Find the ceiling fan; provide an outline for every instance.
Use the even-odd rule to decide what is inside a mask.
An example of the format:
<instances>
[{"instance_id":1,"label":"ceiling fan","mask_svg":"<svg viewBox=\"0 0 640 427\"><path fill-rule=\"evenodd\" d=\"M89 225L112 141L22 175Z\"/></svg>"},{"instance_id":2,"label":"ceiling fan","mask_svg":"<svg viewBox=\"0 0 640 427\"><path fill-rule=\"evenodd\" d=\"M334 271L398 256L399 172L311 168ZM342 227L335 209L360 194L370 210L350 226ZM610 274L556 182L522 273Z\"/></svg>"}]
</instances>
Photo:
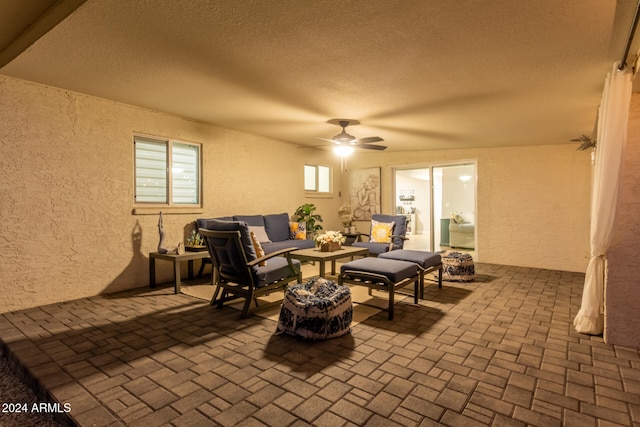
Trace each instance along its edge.
<instances>
[{"instance_id":1,"label":"ceiling fan","mask_svg":"<svg viewBox=\"0 0 640 427\"><path fill-rule=\"evenodd\" d=\"M380 145L371 145L374 143L384 141L381 137L376 136L372 137L361 138L359 139L352 135L346 132L346 127L350 125L357 125L361 123L357 120L347 119L331 119L326 123L334 124L342 127L342 131L330 139L324 138L319 138L333 143L337 145L344 145L353 146L365 149L378 150L384 150L388 147Z\"/></svg>"}]
</instances>

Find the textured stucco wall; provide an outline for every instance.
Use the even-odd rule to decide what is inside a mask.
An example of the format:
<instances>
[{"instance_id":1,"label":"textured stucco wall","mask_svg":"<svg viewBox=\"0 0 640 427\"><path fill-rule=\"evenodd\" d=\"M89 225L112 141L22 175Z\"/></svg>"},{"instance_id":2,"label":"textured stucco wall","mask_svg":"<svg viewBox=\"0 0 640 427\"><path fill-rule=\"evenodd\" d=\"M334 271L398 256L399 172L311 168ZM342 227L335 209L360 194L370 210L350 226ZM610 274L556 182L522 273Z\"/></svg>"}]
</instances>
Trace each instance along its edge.
<instances>
[{"instance_id":1,"label":"textured stucco wall","mask_svg":"<svg viewBox=\"0 0 640 427\"><path fill-rule=\"evenodd\" d=\"M289 144L79 94L0 76L0 249L3 255L0 265L0 312L29 307L148 285L148 253L155 250L158 244L157 215L133 215L133 133L138 132L203 143L204 193L204 216L240 214L293 212L297 206L308 201L316 202L329 224L338 222L337 213L340 199L305 199L303 189L303 151ZM197 214L174 214L164 211L164 226L168 244L177 244L189 230ZM172 276L169 263L158 262L158 280L170 281ZM323 163L335 162L334 158L313 149Z\"/></svg>"},{"instance_id":2,"label":"textured stucco wall","mask_svg":"<svg viewBox=\"0 0 640 427\"><path fill-rule=\"evenodd\" d=\"M391 167L418 167L464 160L477 161L477 203L476 216L477 232L476 259L480 262L570 271L584 272L588 261L589 243L589 209L591 174L590 154L585 152L578 152L575 144L492 148L472 150L451 150L399 153L373 153L354 157L349 164L351 170L382 165L382 208L385 213L395 212L391 202L392 187Z\"/></svg>"},{"instance_id":3,"label":"textured stucco wall","mask_svg":"<svg viewBox=\"0 0 640 427\"><path fill-rule=\"evenodd\" d=\"M639 240L640 232L640 93L632 95L628 126L627 139L621 173L621 185L615 226L610 247L607 253L608 267L605 301L605 327L604 336L607 343L636 348L640 348L640 263L638 259L640 248Z\"/></svg>"}]
</instances>

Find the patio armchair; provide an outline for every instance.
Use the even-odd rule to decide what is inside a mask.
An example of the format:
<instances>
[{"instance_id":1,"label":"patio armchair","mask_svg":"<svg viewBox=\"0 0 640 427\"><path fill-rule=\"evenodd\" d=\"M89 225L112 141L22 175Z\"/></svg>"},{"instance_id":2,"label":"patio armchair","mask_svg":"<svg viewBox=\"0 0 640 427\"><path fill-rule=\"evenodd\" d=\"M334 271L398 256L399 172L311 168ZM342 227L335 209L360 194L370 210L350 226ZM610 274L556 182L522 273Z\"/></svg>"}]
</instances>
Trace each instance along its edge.
<instances>
[{"instance_id":1,"label":"patio armchair","mask_svg":"<svg viewBox=\"0 0 640 427\"><path fill-rule=\"evenodd\" d=\"M216 286L211 302L221 308L225 302L241 298L245 299L241 317L248 317L250 310L251 302L258 304L257 298L276 291L284 290L289 282L302 282L300 262L291 258L289 253L297 248L282 249L262 256L257 255L256 246L260 252L259 242L252 240L248 225L244 222L211 220L206 223L206 228L199 228L199 232L205 241L213 264L212 284Z\"/></svg>"},{"instance_id":2,"label":"patio armchair","mask_svg":"<svg viewBox=\"0 0 640 427\"><path fill-rule=\"evenodd\" d=\"M370 234L360 234L368 237L368 241L353 242L352 247L368 248L368 256L376 257L382 253L403 248L404 241L409 239L406 237L407 227L407 218L403 215L394 215L372 214Z\"/></svg>"}]
</instances>

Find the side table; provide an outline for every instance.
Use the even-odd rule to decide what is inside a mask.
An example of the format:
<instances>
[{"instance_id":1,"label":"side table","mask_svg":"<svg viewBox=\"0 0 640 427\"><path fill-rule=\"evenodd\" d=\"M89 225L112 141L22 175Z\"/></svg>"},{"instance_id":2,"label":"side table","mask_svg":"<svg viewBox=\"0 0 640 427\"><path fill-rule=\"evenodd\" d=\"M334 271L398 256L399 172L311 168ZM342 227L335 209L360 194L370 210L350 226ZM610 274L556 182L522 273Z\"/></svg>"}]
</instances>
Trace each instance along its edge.
<instances>
[{"instance_id":1,"label":"side table","mask_svg":"<svg viewBox=\"0 0 640 427\"><path fill-rule=\"evenodd\" d=\"M199 251L195 252L186 252L183 254L162 254L158 252L151 252L149 255L149 274L150 288L156 288L156 271L155 269L156 259L173 262L174 278L174 286L176 294L180 293L181 279L181 272L180 263L187 261L188 263L188 278L193 280L193 261L197 259L209 259L209 251Z\"/></svg>"},{"instance_id":2,"label":"side table","mask_svg":"<svg viewBox=\"0 0 640 427\"><path fill-rule=\"evenodd\" d=\"M357 232L355 233L343 233L343 234L346 238L345 242L342 244L345 246L351 246L353 243L361 241L360 237L362 233Z\"/></svg>"}]
</instances>

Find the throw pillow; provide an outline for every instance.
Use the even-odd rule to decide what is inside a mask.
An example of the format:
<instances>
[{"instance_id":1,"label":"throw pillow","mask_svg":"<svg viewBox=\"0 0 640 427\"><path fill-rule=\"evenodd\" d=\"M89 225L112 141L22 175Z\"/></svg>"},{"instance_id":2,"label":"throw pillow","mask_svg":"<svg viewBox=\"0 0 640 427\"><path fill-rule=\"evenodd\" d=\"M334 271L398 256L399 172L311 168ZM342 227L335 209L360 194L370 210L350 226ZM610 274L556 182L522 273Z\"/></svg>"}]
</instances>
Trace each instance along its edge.
<instances>
[{"instance_id":1,"label":"throw pillow","mask_svg":"<svg viewBox=\"0 0 640 427\"><path fill-rule=\"evenodd\" d=\"M454 212L451 215L451 222L458 224L464 222L464 219L461 214Z\"/></svg>"},{"instance_id":2,"label":"throw pillow","mask_svg":"<svg viewBox=\"0 0 640 427\"><path fill-rule=\"evenodd\" d=\"M266 243L270 242L270 240L266 232L265 226L249 226L249 230L254 233L259 242L263 242Z\"/></svg>"},{"instance_id":3,"label":"throw pillow","mask_svg":"<svg viewBox=\"0 0 640 427\"><path fill-rule=\"evenodd\" d=\"M385 223L372 220L371 239L372 242L383 243L390 243L394 224L393 222L389 223Z\"/></svg>"},{"instance_id":4,"label":"throw pillow","mask_svg":"<svg viewBox=\"0 0 640 427\"><path fill-rule=\"evenodd\" d=\"M306 223L304 222L291 222L289 223L290 231L290 239L302 240L306 240L307 237L306 232Z\"/></svg>"},{"instance_id":5,"label":"throw pillow","mask_svg":"<svg viewBox=\"0 0 640 427\"><path fill-rule=\"evenodd\" d=\"M256 235L253 231L250 231L251 240L252 240L257 257L259 258L265 255L265 253L263 249L259 240ZM267 265L267 261L260 261L259 266L265 266Z\"/></svg>"}]
</instances>

